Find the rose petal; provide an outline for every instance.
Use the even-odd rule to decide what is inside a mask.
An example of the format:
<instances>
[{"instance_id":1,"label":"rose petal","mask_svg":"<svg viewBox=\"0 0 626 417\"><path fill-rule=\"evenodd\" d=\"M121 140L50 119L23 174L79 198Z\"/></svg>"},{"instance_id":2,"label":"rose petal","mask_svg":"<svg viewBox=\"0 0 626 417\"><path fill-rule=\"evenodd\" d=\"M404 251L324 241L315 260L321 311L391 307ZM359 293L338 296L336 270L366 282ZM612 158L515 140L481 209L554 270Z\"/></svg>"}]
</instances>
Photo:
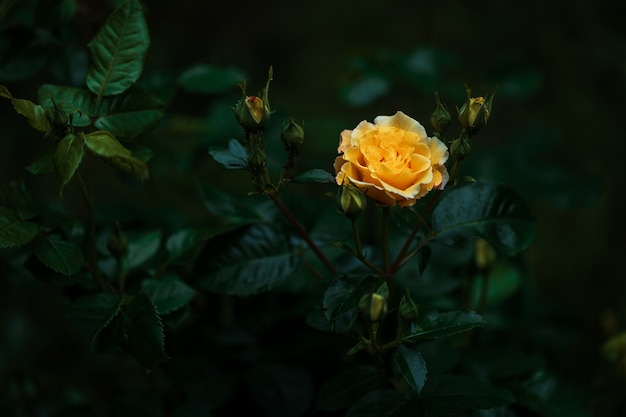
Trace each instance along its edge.
<instances>
[{"instance_id":1,"label":"rose petal","mask_svg":"<svg viewBox=\"0 0 626 417\"><path fill-rule=\"evenodd\" d=\"M374 123L379 126L392 126L406 131L411 132L418 134L420 138L426 138L427 134L425 128L417 121L408 116L401 111L397 111L393 116L378 116L374 119Z\"/></svg>"},{"instance_id":2,"label":"rose petal","mask_svg":"<svg viewBox=\"0 0 626 417\"><path fill-rule=\"evenodd\" d=\"M431 158L433 162L433 164L437 164L442 165L448 160L449 154L447 147L442 141L435 137L429 139L429 146L431 154Z\"/></svg>"}]
</instances>

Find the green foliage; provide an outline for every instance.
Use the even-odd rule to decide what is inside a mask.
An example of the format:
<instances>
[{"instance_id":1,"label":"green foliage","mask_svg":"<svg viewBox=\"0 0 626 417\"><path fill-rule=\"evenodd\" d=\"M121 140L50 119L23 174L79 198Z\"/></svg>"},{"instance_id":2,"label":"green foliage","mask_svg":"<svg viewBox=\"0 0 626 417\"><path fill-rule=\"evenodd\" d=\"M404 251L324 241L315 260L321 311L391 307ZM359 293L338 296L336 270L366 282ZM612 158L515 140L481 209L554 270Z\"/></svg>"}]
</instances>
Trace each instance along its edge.
<instances>
[{"instance_id":1,"label":"green foliage","mask_svg":"<svg viewBox=\"0 0 626 417\"><path fill-rule=\"evenodd\" d=\"M122 170L132 174L142 179L146 179L149 175L147 165L143 162L133 156L131 151L124 147L110 132L99 130L83 135L83 139L86 146L90 151L102 158L110 164Z\"/></svg>"},{"instance_id":2,"label":"green foliage","mask_svg":"<svg viewBox=\"0 0 626 417\"><path fill-rule=\"evenodd\" d=\"M23 220L20 216L19 213L6 207L0 207L0 248L7 248L24 245L33 239L36 235L38 231L37 224L32 222Z\"/></svg>"},{"instance_id":3,"label":"green foliage","mask_svg":"<svg viewBox=\"0 0 626 417\"><path fill-rule=\"evenodd\" d=\"M394 357L395 364L399 371L411 388L419 394L424 386L428 373L424 359L419 351L414 346L403 344L398 347L398 348Z\"/></svg>"},{"instance_id":4,"label":"green foliage","mask_svg":"<svg viewBox=\"0 0 626 417\"><path fill-rule=\"evenodd\" d=\"M56 149L52 160L55 171L61 183L59 194L62 195L65 185L69 182L76 172L82 160L84 153L84 137L82 134L76 135L70 133L59 142Z\"/></svg>"},{"instance_id":5,"label":"green foliage","mask_svg":"<svg viewBox=\"0 0 626 417\"><path fill-rule=\"evenodd\" d=\"M196 294L195 290L181 280L177 276L169 274L159 279L146 279L142 281L141 288L150 298L153 302L158 312L163 315L166 315L186 306L187 306Z\"/></svg>"},{"instance_id":6,"label":"green foliage","mask_svg":"<svg viewBox=\"0 0 626 417\"><path fill-rule=\"evenodd\" d=\"M39 260L51 269L64 275L72 275L77 273L83 265L84 259L81 248L77 245L69 241L65 240L60 236L56 235L50 235L40 234L33 240L33 251Z\"/></svg>"},{"instance_id":7,"label":"green foliage","mask_svg":"<svg viewBox=\"0 0 626 417\"><path fill-rule=\"evenodd\" d=\"M509 188L502 185L490 183L468 183L452 189L443 196L432 216L432 226L437 235L438 240L448 243L454 243L471 236L481 236L497 247L511 255L528 248L534 239L536 227L534 218L520 197Z\"/></svg>"},{"instance_id":8,"label":"green foliage","mask_svg":"<svg viewBox=\"0 0 626 417\"><path fill-rule=\"evenodd\" d=\"M209 150L209 154L226 169L248 169L248 156L246 150L237 139L230 139L228 143L228 148L226 149L220 146L211 147Z\"/></svg>"},{"instance_id":9,"label":"green foliage","mask_svg":"<svg viewBox=\"0 0 626 417\"><path fill-rule=\"evenodd\" d=\"M335 179L333 175L326 171L321 169L314 169L305 172L295 177L292 181L296 183L334 183Z\"/></svg>"},{"instance_id":10,"label":"green foliage","mask_svg":"<svg viewBox=\"0 0 626 417\"><path fill-rule=\"evenodd\" d=\"M235 67L218 67L204 64L202 65L197 65L186 70L181 74L178 81L181 87L185 90L193 93L212 94L221 93L229 90L233 87L242 82L245 78L244 73L239 69Z\"/></svg>"},{"instance_id":11,"label":"green foliage","mask_svg":"<svg viewBox=\"0 0 626 417\"><path fill-rule=\"evenodd\" d=\"M144 59L150 44L148 30L141 6L137 0L129 0L121 5L108 19L95 35L88 45L90 63L87 73L86 84L90 91L96 95L99 101L101 97L123 93L138 79L142 72Z\"/></svg>"},{"instance_id":12,"label":"green foliage","mask_svg":"<svg viewBox=\"0 0 626 417\"><path fill-rule=\"evenodd\" d=\"M405 340L412 341L449 336L466 331L478 326L484 325L485 321L481 316L474 312L456 311L443 313L430 314L424 318L424 320L417 325L406 335Z\"/></svg>"}]
</instances>

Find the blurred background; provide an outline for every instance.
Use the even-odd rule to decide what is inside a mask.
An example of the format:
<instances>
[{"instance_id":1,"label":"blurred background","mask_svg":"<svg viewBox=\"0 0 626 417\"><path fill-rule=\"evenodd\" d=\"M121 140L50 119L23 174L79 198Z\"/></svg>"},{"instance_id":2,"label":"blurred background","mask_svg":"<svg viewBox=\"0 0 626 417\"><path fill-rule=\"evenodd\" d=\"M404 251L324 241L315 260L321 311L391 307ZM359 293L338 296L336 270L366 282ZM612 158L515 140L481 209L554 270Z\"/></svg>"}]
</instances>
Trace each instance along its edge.
<instances>
[{"instance_id":1,"label":"blurred background","mask_svg":"<svg viewBox=\"0 0 626 417\"><path fill-rule=\"evenodd\" d=\"M241 96L235 82L247 79L249 95L262 90L271 65L274 75L269 94L274 116L267 135L278 138L282 121L289 115L304 123L305 141L298 169L321 168L331 171L340 130L353 128L358 122L401 110L427 126L434 104L433 92L437 89L453 115L465 98L464 83L472 87L472 96L487 95L498 88L489 125L473 139L472 155L461 168L461 175L507 183L520 193L538 219L537 241L523 257L527 265L528 290L536 296L537 307L559 312L573 336L561 363L566 372L602 392L598 368L604 366L598 356L603 342L626 327L626 287L624 281L626 178L620 171L626 151L622 125L626 87L626 4L619 2L562 2L442 1L385 2L381 0L294 2L285 0L262 2L206 2L179 0L175 2L143 1L151 37L151 47L141 82L167 102L166 116L154 132L138 140L154 152L151 179L142 185L104 165L97 199L104 217L158 216L168 211L168 228L202 222L204 211L193 182L194 177L244 196L249 186L247 174L226 173L207 156L207 148L241 134L230 109ZM37 89L43 83L83 86L87 62L85 46L110 13L115 1L3 0L0 4L0 81L17 97L36 101ZM33 178L23 169L50 145L13 110L8 99L0 101L0 181L5 182L25 177L37 196L51 204L81 208L76 190L69 187L64 201L58 199L56 178ZM194 85L193 74L208 68L218 69L235 81L215 89ZM0 295L6 314L18 314L34 296L19 298L19 287ZM281 159L269 162L280 168ZM282 145L268 141L278 151Z\"/></svg>"}]
</instances>

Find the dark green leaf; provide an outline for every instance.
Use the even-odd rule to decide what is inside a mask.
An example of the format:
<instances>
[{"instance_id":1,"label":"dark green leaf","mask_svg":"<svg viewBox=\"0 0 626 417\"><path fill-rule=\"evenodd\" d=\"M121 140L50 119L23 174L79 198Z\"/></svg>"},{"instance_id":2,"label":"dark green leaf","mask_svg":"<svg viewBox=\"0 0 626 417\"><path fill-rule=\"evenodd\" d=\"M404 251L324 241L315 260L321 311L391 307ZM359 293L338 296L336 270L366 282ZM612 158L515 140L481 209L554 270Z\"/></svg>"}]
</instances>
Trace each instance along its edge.
<instances>
[{"instance_id":1,"label":"dark green leaf","mask_svg":"<svg viewBox=\"0 0 626 417\"><path fill-rule=\"evenodd\" d=\"M141 287L144 292L151 298L158 312L163 315L168 314L185 306L192 300L196 293L196 291L174 275L166 275L159 279L154 279L150 278L143 281Z\"/></svg>"},{"instance_id":2,"label":"dark green leaf","mask_svg":"<svg viewBox=\"0 0 626 417\"><path fill-rule=\"evenodd\" d=\"M53 113L57 104L66 114L71 115L72 126L80 127L90 126L92 122L91 118L95 115L95 102L94 97L88 90L80 88L47 84L42 84L38 90L38 101L48 112Z\"/></svg>"},{"instance_id":3,"label":"dark green leaf","mask_svg":"<svg viewBox=\"0 0 626 417\"><path fill-rule=\"evenodd\" d=\"M77 318L97 323L92 337L92 346L94 345L97 337L100 333L117 315L120 312L122 304L122 298L116 295L103 293L85 295L71 303L68 309L68 313Z\"/></svg>"},{"instance_id":4,"label":"dark green leaf","mask_svg":"<svg viewBox=\"0 0 626 417\"><path fill-rule=\"evenodd\" d=\"M39 230L36 224L22 219L17 212L6 207L0 207L0 248L6 248L24 245L33 239Z\"/></svg>"},{"instance_id":5,"label":"dark green leaf","mask_svg":"<svg viewBox=\"0 0 626 417\"><path fill-rule=\"evenodd\" d=\"M512 190L502 185L491 183L470 183L453 188L444 195L432 214L432 226L437 235L437 239L449 244L453 244L470 236L479 236L486 239L509 254L514 254L529 247L534 238L536 230L536 222L521 198Z\"/></svg>"},{"instance_id":6,"label":"dark green leaf","mask_svg":"<svg viewBox=\"0 0 626 417\"><path fill-rule=\"evenodd\" d=\"M144 293L140 293L134 297L125 299L120 312L111 323L112 337L121 348L148 368L155 363L166 362L168 358L164 349L164 335L161 321L154 305L148 295Z\"/></svg>"},{"instance_id":7,"label":"dark green leaf","mask_svg":"<svg viewBox=\"0 0 626 417\"><path fill-rule=\"evenodd\" d=\"M15 210L21 219L30 219L36 216L39 212L40 205L36 200L27 187L23 179L19 179L10 182L6 184L0 185L0 201L8 208Z\"/></svg>"},{"instance_id":8,"label":"dark green leaf","mask_svg":"<svg viewBox=\"0 0 626 417\"><path fill-rule=\"evenodd\" d=\"M57 235L49 235L39 234L33 242L33 250L38 259L47 266L55 271L65 275L71 275L77 273L82 267L84 260L83 254L79 246L63 239Z\"/></svg>"},{"instance_id":9,"label":"dark green leaf","mask_svg":"<svg viewBox=\"0 0 626 417\"><path fill-rule=\"evenodd\" d=\"M179 82L182 88L187 91L193 93L214 94L226 91L236 86L244 80L245 76L240 69L233 67L227 67L221 68L210 65L197 65L187 70L180 75Z\"/></svg>"},{"instance_id":10,"label":"dark green leaf","mask_svg":"<svg viewBox=\"0 0 626 417\"><path fill-rule=\"evenodd\" d=\"M332 411L349 408L353 403L368 392L381 389L388 384L388 378L379 372L375 367L363 365L357 365L335 376L322 385L317 402L317 406L320 410L327 411Z\"/></svg>"},{"instance_id":11,"label":"dark green leaf","mask_svg":"<svg viewBox=\"0 0 626 417\"><path fill-rule=\"evenodd\" d=\"M359 399L352 405L345 415L347 417L390 417L394 416L394 413L406 404L406 400L397 390L375 390L377 391L372 391Z\"/></svg>"},{"instance_id":12,"label":"dark green leaf","mask_svg":"<svg viewBox=\"0 0 626 417\"><path fill-rule=\"evenodd\" d=\"M248 159L246 150L237 139L230 139L227 150L221 147L211 147L209 150L209 154L219 163L223 165L225 169L248 169Z\"/></svg>"},{"instance_id":13,"label":"dark green leaf","mask_svg":"<svg viewBox=\"0 0 626 417\"><path fill-rule=\"evenodd\" d=\"M401 374L409 385L419 394L421 391L426 381L427 371L426 364L419 350L413 346L405 344L401 344L394 355L394 361Z\"/></svg>"},{"instance_id":14,"label":"dark green leaf","mask_svg":"<svg viewBox=\"0 0 626 417\"><path fill-rule=\"evenodd\" d=\"M61 197L65 186L71 179L74 175L82 160L84 153L84 136L81 131L77 136L71 133L63 138L57 145L53 158L53 164L57 175L61 183L59 191Z\"/></svg>"},{"instance_id":15,"label":"dark green leaf","mask_svg":"<svg viewBox=\"0 0 626 417\"><path fill-rule=\"evenodd\" d=\"M35 175L45 175L54 174L55 170L53 160L55 151L51 151L45 153L40 157L32 163L26 167L26 170Z\"/></svg>"},{"instance_id":16,"label":"dark green leaf","mask_svg":"<svg viewBox=\"0 0 626 417\"><path fill-rule=\"evenodd\" d=\"M238 198L214 186L196 181L196 185L198 189L205 207L209 212L217 218L230 224L239 225L259 221L259 216L248 205L246 199Z\"/></svg>"},{"instance_id":17,"label":"dark green leaf","mask_svg":"<svg viewBox=\"0 0 626 417\"><path fill-rule=\"evenodd\" d=\"M137 87L133 87L122 94L104 98L99 108L94 123L95 127L109 132L116 137L128 140L132 140L146 133L155 127L159 122L163 115L165 105L157 97L146 91Z\"/></svg>"},{"instance_id":18,"label":"dark green leaf","mask_svg":"<svg viewBox=\"0 0 626 417\"><path fill-rule=\"evenodd\" d=\"M443 313L430 314L418 325L414 326L411 331L406 334L405 340L412 341L442 337L464 332L473 328L484 325L484 320L481 316L474 312L468 311L455 311Z\"/></svg>"},{"instance_id":19,"label":"dark green leaf","mask_svg":"<svg viewBox=\"0 0 626 417\"><path fill-rule=\"evenodd\" d=\"M128 237L128 251L124 258L124 268L127 272L133 270L141 266L154 256L160 248L162 236L160 230L153 230L141 234L135 237Z\"/></svg>"},{"instance_id":20,"label":"dark green leaf","mask_svg":"<svg viewBox=\"0 0 626 417\"><path fill-rule=\"evenodd\" d=\"M343 314L349 311L357 308L360 300L364 295L372 293L376 291L380 285L380 280L374 276L367 276L367 277L355 279L339 278L332 282L327 289L324 295L323 302L324 311L327 319L333 321Z\"/></svg>"},{"instance_id":21,"label":"dark green leaf","mask_svg":"<svg viewBox=\"0 0 626 417\"><path fill-rule=\"evenodd\" d=\"M429 380L421 394L426 402L428 411L441 408L448 409L484 409L503 407L516 401L515 396L508 390L494 387L490 384L484 381L461 375L434 375Z\"/></svg>"},{"instance_id":22,"label":"dark green leaf","mask_svg":"<svg viewBox=\"0 0 626 417\"><path fill-rule=\"evenodd\" d=\"M112 165L124 171L132 174L142 179L148 178L149 173L147 165L133 156L131 151L120 144L120 142L110 133L102 130L93 132L84 135L84 141L89 150L99 156Z\"/></svg>"},{"instance_id":23,"label":"dark green leaf","mask_svg":"<svg viewBox=\"0 0 626 417\"><path fill-rule=\"evenodd\" d=\"M330 173L322 169L313 169L304 173L293 178L292 182L301 183L335 183L335 177Z\"/></svg>"},{"instance_id":24,"label":"dark green leaf","mask_svg":"<svg viewBox=\"0 0 626 417\"><path fill-rule=\"evenodd\" d=\"M125 91L138 79L142 72L144 59L150 43L147 24L144 18L141 6L137 0L129 0L116 9L88 44L90 63L86 78L86 86L99 97L119 94Z\"/></svg>"},{"instance_id":25,"label":"dark green leaf","mask_svg":"<svg viewBox=\"0 0 626 417\"><path fill-rule=\"evenodd\" d=\"M265 223L259 223L242 227L214 238L208 243L203 252L206 256L207 264L201 266L204 277L199 284L204 288L215 292L239 295L248 295L271 290L279 286L292 277L299 264L300 258L294 254L285 236L277 232L272 225Z\"/></svg>"}]
</instances>

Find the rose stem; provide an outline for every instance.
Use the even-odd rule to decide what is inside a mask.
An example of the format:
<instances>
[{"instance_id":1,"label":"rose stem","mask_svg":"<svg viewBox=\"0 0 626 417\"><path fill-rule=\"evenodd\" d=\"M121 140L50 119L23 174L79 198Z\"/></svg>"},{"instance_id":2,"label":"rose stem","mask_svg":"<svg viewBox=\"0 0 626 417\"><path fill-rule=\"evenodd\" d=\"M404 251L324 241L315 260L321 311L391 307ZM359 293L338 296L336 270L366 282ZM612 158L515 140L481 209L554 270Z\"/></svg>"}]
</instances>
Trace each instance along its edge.
<instances>
[{"instance_id":1,"label":"rose stem","mask_svg":"<svg viewBox=\"0 0 626 417\"><path fill-rule=\"evenodd\" d=\"M390 274L391 270L390 266L391 266L389 243L390 214L390 206L384 206L382 214L382 236L384 269L387 274Z\"/></svg>"},{"instance_id":2,"label":"rose stem","mask_svg":"<svg viewBox=\"0 0 626 417\"><path fill-rule=\"evenodd\" d=\"M101 289L106 292L116 292L112 287L105 282L101 276L97 266L96 241L94 206L93 196L79 171L77 171L77 177L84 200L85 204L87 217L86 222L86 234L88 255L87 255L91 273L94 279Z\"/></svg>"},{"instance_id":3,"label":"rose stem","mask_svg":"<svg viewBox=\"0 0 626 417\"><path fill-rule=\"evenodd\" d=\"M404 263L403 258L413 241L415 237L436 205L436 203L443 190L440 190L431 198L422 214L422 220L418 222L411 232L400 251L391 269L392 276L403 263ZM461 160L460 159L456 159L450 175L449 182L453 182L457 174Z\"/></svg>"},{"instance_id":4,"label":"rose stem","mask_svg":"<svg viewBox=\"0 0 626 417\"><path fill-rule=\"evenodd\" d=\"M267 193L269 196L290 223L295 230L305 241L309 247L317 256L332 274L337 275L338 273L335 267L322 252L309 235L303 228L284 203L276 191Z\"/></svg>"},{"instance_id":5,"label":"rose stem","mask_svg":"<svg viewBox=\"0 0 626 417\"><path fill-rule=\"evenodd\" d=\"M359 260L365 265L377 273L381 275L386 275L386 272L377 266L371 263L364 255L362 251L362 245L358 228L357 229L356 219L351 219L353 233L356 249L356 255Z\"/></svg>"}]
</instances>

